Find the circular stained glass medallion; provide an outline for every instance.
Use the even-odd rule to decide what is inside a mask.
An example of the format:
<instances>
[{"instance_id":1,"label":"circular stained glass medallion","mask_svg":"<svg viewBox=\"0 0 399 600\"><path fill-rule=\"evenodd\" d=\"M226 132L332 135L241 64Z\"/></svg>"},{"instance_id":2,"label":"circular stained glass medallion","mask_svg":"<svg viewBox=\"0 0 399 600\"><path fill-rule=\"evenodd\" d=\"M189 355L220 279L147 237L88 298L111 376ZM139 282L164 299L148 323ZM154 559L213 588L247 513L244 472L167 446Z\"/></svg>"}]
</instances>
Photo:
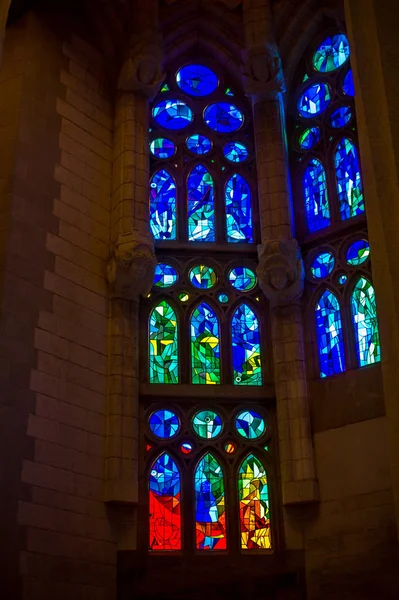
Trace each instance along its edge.
<instances>
[{"instance_id":1,"label":"circular stained glass medallion","mask_svg":"<svg viewBox=\"0 0 399 600\"><path fill-rule=\"evenodd\" d=\"M348 124L352 117L352 112L349 106L342 106L331 114L330 119L331 126L335 128L339 128L343 127Z\"/></svg>"},{"instance_id":2,"label":"circular stained glass medallion","mask_svg":"<svg viewBox=\"0 0 399 600\"><path fill-rule=\"evenodd\" d=\"M347 263L353 266L357 266L363 264L368 258L370 253L370 249L369 244L367 240L357 240L350 245L347 251L346 256Z\"/></svg>"},{"instance_id":3,"label":"circular stained glass medallion","mask_svg":"<svg viewBox=\"0 0 399 600\"><path fill-rule=\"evenodd\" d=\"M337 279L339 284L342 285L343 285L347 282L347 278L348 279L346 274L340 274Z\"/></svg>"},{"instance_id":4,"label":"circular stained glass medallion","mask_svg":"<svg viewBox=\"0 0 399 600\"><path fill-rule=\"evenodd\" d=\"M178 274L176 270L172 266L165 263L158 263L155 268L154 279L154 286L161 288L166 288L170 287L176 283L178 279Z\"/></svg>"},{"instance_id":5,"label":"circular stained glass medallion","mask_svg":"<svg viewBox=\"0 0 399 600\"><path fill-rule=\"evenodd\" d=\"M192 444L188 442L183 442L180 447L182 453L187 455L191 453L193 448Z\"/></svg>"},{"instance_id":6,"label":"circular stained glass medallion","mask_svg":"<svg viewBox=\"0 0 399 600\"><path fill-rule=\"evenodd\" d=\"M300 134L299 139L299 144L302 149L308 150L314 147L321 139L321 135L319 127L314 127L308 128Z\"/></svg>"},{"instance_id":7,"label":"circular stained glass medallion","mask_svg":"<svg viewBox=\"0 0 399 600\"><path fill-rule=\"evenodd\" d=\"M203 155L208 153L212 148L212 143L210 139L200 134L195 134L186 139L186 144L188 149L195 154L199 155Z\"/></svg>"},{"instance_id":8,"label":"circular stained glass medallion","mask_svg":"<svg viewBox=\"0 0 399 600\"><path fill-rule=\"evenodd\" d=\"M242 112L234 105L226 102L218 102L208 106L204 112L204 122L213 130L220 133L229 133L237 130L242 126L244 119Z\"/></svg>"},{"instance_id":9,"label":"circular stained glass medallion","mask_svg":"<svg viewBox=\"0 0 399 600\"><path fill-rule=\"evenodd\" d=\"M346 75L343 82L343 89L344 93L348 96L353 97L355 96L354 82L353 77L353 72L351 68Z\"/></svg>"},{"instance_id":10,"label":"circular stained glass medallion","mask_svg":"<svg viewBox=\"0 0 399 600\"><path fill-rule=\"evenodd\" d=\"M176 414L169 410L165 410L161 409L156 411L150 416L149 421L149 425L152 432L155 436L161 439L169 439L175 436L179 430L180 424L179 420Z\"/></svg>"},{"instance_id":11,"label":"circular stained glass medallion","mask_svg":"<svg viewBox=\"0 0 399 600\"><path fill-rule=\"evenodd\" d=\"M235 163L239 163L245 161L248 157L248 151L245 145L239 142L233 141L225 144L223 151L225 158L231 162Z\"/></svg>"},{"instance_id":12,"label":"circular stained glass medallion","mask_svg":"<svg viewBox=\"0 0 399 600\"><path fill-rule=\"evenodd\" d=\"M225 452L228 454L233 454L236 450L236 445L232 442L227 442L224 447Z\"/></svg>"},{"instance_id":13,"label":"circular stained glass medallion","mask_svg":"<svg viewBox=\"0 0 399 600\"><path fill-rule=\"evenodd\" d=\"M217 437L221 432L222 428L222 421L219 415L213 411L207 410L197 412L193 418L192 424L194 432L200 437L204 439L213 439Z\"/></svg>"},{"instance_id":14,"label":"circular stained glass medallion","mask_svg":"<svg viewBox=\"0 0 399 600\"><path fill-rule=\"evenodd\" d=\"M350 53L349 43L347 37L341 33L329 37L325 39L316 51L313 57L313 65L316 70L323 73L334 71L339 68L348 60Z\"/></svg>"},{"instance_id":15,"label":"circular stained glass medallion","mask_svg":"<svg viewBox=\"0 0 399 600\"><path fill-rule=\"evenodd\" d=\"M298 108L300 115L306 118L311 118L320 114L327 108L330 103L331 99L330 86L326 83L315 83L306 88L302 94L298 102Z\"/></svg>"},{"instance_id":16,"label":"circular stained glass medallion","mask_svg":"<svg viewBox=\"0 0 399 600\"><path fill-rule=\"evenodd\" d=\"M235 423L237 431L241 436L247 439L256 439L260 437L264 432L266 427L264 419L257 412L253 411L243 411L237 415Z\"/></svg>"},{"instance_id":17,"label":"circular stained glass medallion","mask_svg":"<svg viewBox=\"0 0 399 600\"><path fill-rule=\"evenodd\" d=\"M250 269L246 267L236 267L229 272L228 277L230 284L236 289L243 292L252 290L255 286L257 281L255 273Z\"/></svg>"},{"instance_id":18,"label":"circular stained glass medallion","mask_svg":"<svg viewBox=\"0 0 399 600\"><path fill-rule=\"evenodd\" d=\"M171 157L175 154L176 148L174 143L170 140L166 138L158 138L151 141L150 146L150 151L156 158L161 159L166 159Z\"/></svg>"},{"instance_id":19,"label":"circular stained glass medallion","mask_svg":"<svg viewBox=\"0 0 399 600\"><path fill-rule=\"evenodd\" d=\"M195 64L190 64L179 69L176 76L177 83L181 90L190 95L198 97L202 97L210 94L214 92L218 85L218 79L216 74L209 68L203 65Z\"/></svg>"},{"instance_id":20,"label":"circular stained glass medallion","mask_svg":"<svg viewBox=\"0 0 399 600\"><path fill-rule=\"evenodd\" d=\"M166 129L175 130L179 130L188 126L193 121L193 113L189 106L183 101L179 99L169 99L167 100L163 100L157 103L153 109L153 115L158 124Z\"/></svg>"},{"instance_id":21,"label":"circular stained glass medallion","mask_svg":"<svg viewBox=\"0 0 399 600\"><path fill-rule=\"evenodd\" d=\"M183 303L189 302L188 301L190 297L188 293L186 292L181 292L178 296L179 300Z\"/></svg>"},{"instance_id":22,"label":"circular stained glass medallion","mask_svg":"<svg viewBox=\"0 0 399 600\"><path fill-rule=\"evenodd\" d=\"M205 265L199 265L192 268L189 273L189 278L192 285L198 288L203 289L210 289L216 284L217 278L216 274L212 268Z\"/></svg>"},{"instance_id":23,"label":"circular stained glass medallion","mask_svg":"<svg viewBox=\"0 0 399 600\"><path fill-rule=\"evenodd\" d=\"M311 272L313 277L317 279L322 279L330 275L334 268L335 264L335 260L333 255L329 252L324 252L317 255L313 261L311 268Z\"/></svg>"},{"instance_id":24,"label":"circular stained glass medallion","mask_svg":"<svg viewBox=\"0 0 399 600\"><path fill-rule=\"evenodd\" d=\"M222 293L218 295L218 300L223 304L224 304L228 303L229 299L228 295L224 293Z\"/></svg>"}]
</instances>

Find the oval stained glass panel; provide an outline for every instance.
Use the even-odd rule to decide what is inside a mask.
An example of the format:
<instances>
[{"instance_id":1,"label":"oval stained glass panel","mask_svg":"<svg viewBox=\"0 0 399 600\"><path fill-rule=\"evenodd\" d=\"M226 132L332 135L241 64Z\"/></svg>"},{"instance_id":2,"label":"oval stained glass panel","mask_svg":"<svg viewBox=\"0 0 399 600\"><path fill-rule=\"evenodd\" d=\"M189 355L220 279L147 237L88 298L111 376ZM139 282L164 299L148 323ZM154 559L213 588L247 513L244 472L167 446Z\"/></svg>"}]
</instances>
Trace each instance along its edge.
<instances>
[{"instance_id":1,"label":"oval stained glass panel","mask_svg":"<svg viewBox=\"0 0 399 600\"><path fill-rule=\"evenodd\" d=\"M224 293L222 293L218 295L218 300L223 304L224 304L228 303L229 299L228 295Z\"/></svg>"},{"instance_id":2,"label":"oval stained glass panel","mask_svg":"<svg viewBox=\"0 0 399 600\"><path fill-rule=\"evenodd\" d=\"M342 274L338 276L338 282L340 285L344 285L347 281L347 276L346 274Z\"/></svg>"},{"instance_id":3,"label":"oval stained glass panel","mask_svg":"<svg viewBox=\"0 0 399 600\"><path fill-rule=\"evenodd\" d=\"M370 253L370 249L368 241L364 240L357 240L350 245L347 251L346 256L347 263L353 266L357 266L363 264L368 258Z\"/></svg>"},{"instance_id":4,"label":"oval stained glass panel","mask_svg":"<svg viewBox=\"0 0 399 600\"><path fill-rule=\"evenodd\" d=\"M243 411L238 414L236 418L235 423L236 429L239 435L247 439L256 439L262 436L266 428L266 425L264 420L260 414L254 411Z\"/></svg>"},{"instance_id":5,"label":"oval stained glass panel","mask_svg":"<svg viewBox=\"0 0 399 600\"><path fill-rule=\"evenodd\" d=\"M226 549L226 526L225 493L224 479L222 467L216 459L209 452L200 461L196 469L194 478L195 494L196 545L196 550L214 551Z\"/></svg>"},{"instance_id":6,"label":"oval stained glass panel","mask_svg":"<svg viewBox=\"0 0 399 600\"><path fill-rule=\"evenodd\" d=\"M198 265L191 269L189 273L190 283L191 281L192 285L200 289L211 289L215 285L217 281L217 277L215 272L212 268L205 265Z\"/></svg>"},{"instance_id":7,"label":"oval stained glass panel","mask_svg":"<svg viewBox=\"0 0 399 600\"><path fill-rule=\"evenodd\" d=\"M161 288L166 288L170 287L176 283L178 279L178 274L176 270L172 266L165 263L158 263L155 268L154 277L154 286Z\"/></svg>"},{"instance_id":8,"label":"oval stained glass panel","mask_svg":"<svg viewBox=\"0 0 399 600\"><path fill-rule=\"evenodd\" d=\"M335 264L335 260L333 255L329 252L324 252L317 255L313 261L311 268L311 272L313 277L317 279L322 279L326 277L331 274L334 268Z\"/></svg>"},{"instance_id":9,"label":"oval stained glass panel","mask_svg":"<svg viewBox=\"0 0 399 600\"><path fill-rule=\"evenodd\" d=\"M219 415L213 411L208 410L204 410L199 412L194 415L192 422L193 429L196 434L200 437L204 439L214 439L221 433L222 429L222 421Z\"/></svg>"},{"instance_id":10,"label":"oval stained glass panel","mask_svg":"<svg viewBox=\"0 0 399 600\"><path fill-rule=\"evenodd\" d=\"M231 162L235 163L239 163L245 161L248 157L248 151L245 145L239 142L231 141L224 145L223 151L225 158Z\"/></svg>"},{"instance_id":11,"label":"oval stained glass panel","mask_svg":"<svg viewBox=\"0 0 399 600\"><path fill-rule=\"evenodd\" d=\"M181 130L188 126L193 121L193 113L189 106L183 101L179 99L169 99L167 100L163 100L157 103L153 109L153 116L159 125L167 129L174 130Z\"/></svg>"},{"instance_id":12,"label":"oval stained glass panel","mask_svg":"<svg viewBox=\"0 0 399 600\"><path fill-rule=\"evenodd\" d=\"M166 159L171 157L175 154L176 148L174 143L170 140L166 138L157 138L152 140L150 144L150 150L153 155L154 156L159 159Z\"/></svg>"},{"instance_id":13,"label":"oval stained glass panel","mask_svg":"<svg viewBox=\"0 0 399 600\"><path fill-rule=\"evenodd\" d=\"M169 410L165 410L161 409L163 410L158 410L153 413L152 414L149 419L149 425L152 433L157 437L161 439L169 439L175 436L179 430L180 424L179 420L176 414Z\"/></svg>"},{"instance_id":14,"label":"oval stained glass panel","mask_svg":"<svg viewBox=\"0 0 399 600\"><path fill-rule=\"evenodd\" d=\"M346 75L343 82L343 89L344 93L348 96L353 97L355 96L355 89L354 87L353 72L351 68Z\"/></svg>"},{"instance_id":15,"label":"oval stained glass panel","mask_svg":"<svg viewBox=\"0 0 399 600\"><path fill-rule=\"evenodd\" d=\"M255 273L250 269L246 267L236 267L229 272L228 277L230 284L236 289L243 292L252 290L256 286L257 280Z\"/></svg>"},{"instance_id":16,"label":"oval stained glass panel","mask_svg":"<svg viewBox=\"0 0 399 600\"><path fill-rule=\"evenodd\" d=\"M150 182L150 228L155 239L164 240L176 240L176 186L173 177L165 170L160 170L153 175Z\"/></svg>"},{"instance_id":17,"label":"oval stained glass panel","mask_svg":"<svg viewBox=\"0 0 399 600\"><path fill-rule=\"evenodd\" d=\"M318 144L321 138L321 135L319 127L314 127L308 128L304 131L302 133L299 137L299 144L302 149L307 150L313 148L317 144Z\"/></svg>"},{"instance_id":18,"label":"oval stained glass panel","mask_svg":"<svg viewBox=\"0 0 399 600\"><path fill-rule=\"evenodd\" d=\"M244 117L242 113L235 105L225 102L220 102L209 105L204 112L204 122L213 130L220 133L229 133L238 130L242 125L244 121Z\"/></svg>"},{"instance_id":19,"label":"oval stained glass panel","mask_svg":"<svg viewBox=\"0 0 399 600\"><path fill-rule=\"evenodd\" d=\"M347 37L343 34L337 34L325 39L316 51L313 57L313 65L316 71L323 73L334 71L339 68L349 59L350 53L349 43Z\"/></svg>"},{"instance_id":20,"label":"oval stained glass panel","mask_svg":"<svg viewBox=\"0 0 399 600\"><path fill-rule=\"evenodd\" d=\"M306 118L312 118L322 113L328 106L331 100L331 94L329 85L326 83L317 83L311 85L305 89L298 102L298 108L300 115Z\"/></svg>"},{"instance_id":21,"label":"oval stained glass panel","mask_svg":"<svg viewBox=\"0 0 399 600\"><path fill-rule=\"evenodd\" d=\"M247 182L240 174L236 173L226 182L225 193L226 223L227 237L227 242L244 243L253 243L252 220L251 191Z\"/></svg>"},{"instance_id":22,"label":"oval stained glass panel","mask_svg":"<svg viewBox=\"0 0 399 600\"><path fill-rule=\"evenodd\" d=\"M197 165L192 170L188 178L187 186L188 200L188 235L189 241L207 242L211 242L215 241L215 221L214 198L214 185L212 177L206 168L202 165Z\"/></svg>"},{"instance_id":23,"label":"oval stained glass panel","mask_svg":"<svg viewBox=\"0 0 399 600\"><path fill-rule=\"evenodd\" d=\"M176 76L176 82L180 89L186 93L198 97L202 97L210 94L214 92L218 86L218 79L215 73L209 68L203 65L195 64L190 64L179 69Z\"/></svg>"},{"instance_id":24,"label":"oval stained glass panel","mask_svg":"<svg viewBox=\"0 0 399 600\"><path fill-rule=\"evenodd\" d=\"M199 155L203 155L208 153L212 148L212 142L207 137L200 134L195 134L186 139L186 144L188 149L195 154Z\"/></svg>"},{"instance_id":25,"label":"oval stained glass panel","mask_svg":"<svg viewBox=\"0 0 399 600\"><path fill-rule=\"evenodd\" d=\"M151 468L149 480L149 547L151 551L175 551L181 549L181 529L180 496L181 486L179 469L174 461L168 454L164 453L155 461Z\"/></svg>"},{"instance_id":26,"label":"oval stained glass panel","mask_svg":"<svg viewBox=\"0 0 399 600\"><path fill-rule=\"evenodd\" d=\"M341 128L348 124L352 117L352 112L349 106L342 106L331 114L330 119L331 126L335 128Z\"/></svg>"}]
</instances>

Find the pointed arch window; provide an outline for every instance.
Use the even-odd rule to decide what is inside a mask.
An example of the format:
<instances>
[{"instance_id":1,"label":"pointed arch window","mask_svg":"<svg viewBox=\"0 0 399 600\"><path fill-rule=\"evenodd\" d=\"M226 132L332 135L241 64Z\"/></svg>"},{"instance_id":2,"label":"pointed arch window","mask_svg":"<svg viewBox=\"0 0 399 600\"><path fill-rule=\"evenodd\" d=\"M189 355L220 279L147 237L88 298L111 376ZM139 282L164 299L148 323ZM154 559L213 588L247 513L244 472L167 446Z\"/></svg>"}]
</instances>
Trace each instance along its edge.
<instances>
[{"instance_id":1,"label":"pointed arch window","mask_svg":"<svg viewBox=\"0 0 399 600\"><path fill-rule=\"evenodd\" d=\"M181 483L179 470L175 462L167 453L163 453L154 463L151 468L149 476L149 546L151 550L160 551L176 551L181 549L181 522L180 505Z\"/></svg>"},{"instance_id":2,"label":"pointed arch window","mask_svg":"<svg viewBox=\"0 0 399 600\"><path fill-rule=\"evenodd\" d=\"M150 223L152 234L156 240L176 240L177 222L176 189L175 181L167 170L161 169L152 176L150 183Z\"/></svg>"},{"instance_id":3,"label":"pointed arch window","mask_svg":"<svg viewBox=\"0 0 399 600\"><path fill-rule=\"evenodd\" d=\"M188 178L187 188L188 198L188 219L189 241L211 242L215 241L215 223L214 188L213 178L207 169L202 165L197 165L192 170Z\"/></svg>"},{"instance_id":4,"label":"pointed arch window","mask_svg":"<svg viewBox=\"0 0 399 600\"><path fill-rule=\"evenodd\" d=\"M218 461L211 453L207 453L200 461L196 469L195 476L195 498L196 532L196 548L199 550L225 550L227 546L225 501L225 487L223 471L221 466Z\"/></svg>"},{"instance_id":5,"label":"pointed arch window","mask_svg":"<svg viewBox=\"0 0 399 600\"><path fill-rule=\"evenodd\" d=\"M244 177L235 172L228 180L225 187L225 202L226 218L227 242L253 243L252 213L251 202L251 192L250 187Z\"/></svg>"},{"instance_id":6,"label":"pointed arch window","mask_svg":"<svg viewBox=\"0 0 399 600\"><path fill-rule=\"evenodd\" d=\"M268 549L272 548L271 539L270 516L269 504L268 485L266 471L260 460L252 454L251 454L244 459L239 469L238 478L238 485L240 517L241 543L241 548L245 550L256 549Z\"/></svg>"},{"instance_id":7,"label":"pointed arch window","mask_svg":"<svg viewBox=\"0 0 399 600\"><path fill-rule=\"evenodd\" d=\"M319 360L320 377L326 377L334 374L343 372L345 369L344 347L340 306L337 298L331 291L325 290L316 305L315 311Z\"/></svg>"},{"instance_id":8,"label":"pointed arch window","mask_svg":"<svg viewBox=\"0 0 399 600\"><path fill-rule=\"evenodd\" d=\"M190 328L191 334L191 353L192 375L192 383L197 384L220 384L220 335L219 320L213 309L207 303L203 302L194 311L191 318Z\"/></svg>"},{"instance_id":9,"label":"pointed arch window","mask_svg":"<svg viewBox=\"0 0 399 600\"><path fill-rule=\"evenodd\" d=\"M371 283L364 277L360 277L352 293L351 300L351 309L353 325L355 333L356 350L358 363L360 367L370 365L380 361L381 357L380 343L377 314L376 305L375 292Z\"/></svg>"},{"instance_id":10,"label":"pointed arch window","mask_svg":"<svg viewBox=\"0 0 399 600\"><path fill-rule=\"evenodd\" d=\"M354 144L349 138L343 138L337 146L335 154L335 164L337 183L337 187L341 216L343 220L356 216L365 212L363 190L358 153Z\"/></svg>"},{"instance_id":11,"label":"pointed arch window","mask_svg":"<svg viewBox=\"0 0 399 600\"><path fill-rule=\"evenodd\" d=\"M149 321L149 378L151 383L178 383L179 379L178 331L178 326L176 314L172 307L164 299L152 310Z\"/></svg>"},{"instance_id":12,"label":"pointed arch window","mask_svg":"<svg viewBox=\"0 0 399 600\"><path fill-rule=\"evenodd\" d=\"M232 317L231 329L232 341L233 371L234 385L262 385L262 373L260 347L259 322L253 310L244 302L237 308Z\"/></svg>"},{"instance_id":13,"label":"pointed arch window","mask_svg":"<svg viewBox=\"0 0 399 600\"><path fill-rule=\"evenodd\" d=\"M308 228L310 233L326 228L330 225L330 212L328 196L326 175L324 167L319 160L312 158L307 166L303 175L303 190Z\"/></svg>"}]
</instances>

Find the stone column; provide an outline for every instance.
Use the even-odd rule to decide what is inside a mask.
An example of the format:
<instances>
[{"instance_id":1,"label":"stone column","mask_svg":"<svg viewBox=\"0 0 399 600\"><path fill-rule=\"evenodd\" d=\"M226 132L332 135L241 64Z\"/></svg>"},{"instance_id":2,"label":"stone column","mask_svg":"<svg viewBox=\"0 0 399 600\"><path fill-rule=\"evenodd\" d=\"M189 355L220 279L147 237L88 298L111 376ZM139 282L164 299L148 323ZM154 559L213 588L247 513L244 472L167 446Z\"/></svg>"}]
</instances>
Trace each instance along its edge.
<instances>
[{"instance_id":1,"label":"stone column","mask_svg":"<svg viewBox=\"0 0 399 600\"><path fill-rule=\"evenodd\" d=\"M375 286L381 339L383 384L390 445L391 472L395 502L397 529L399 533L399 387L398 383L399 347L399 148L399 51L397 29L398 7L389 0L345 0L345 7L356 93L355 97L370 243L373 266L373 282Z\"/></svg>"},{"instance_id":2,"label":"stone column","mask_svg":"<svg viewBox=\"0 0 399 600\"><path fill-rule=\"evenodd\" d=\"M257 161L259 202L262 238L262 243L258 249L259 258L258 277L260 286L270 303L279 442L283 498L285 505L317 500L317 489L310 424L301 308L300 300L303 290L303 266L299 247L293 236L291 201L283 101L284 83L280 60L274 40L270 0L244 0L244 22L247 47L244 64L244 85L247 95L252 97Z\"/></svg>"},{"instance_id":3,"label":"stone column","mask_svg":"<svg viewBox=\"0 0 399 600\"><path fill-rule=\"evenodd\" d=\"M106 460L106 501L116 503L135 503L138 499L137 461L138 455L138 406L139 334L138 313L140 296L148 293L152 285L154 269L156 262L149 222L149 100L157 91L162 78L161 68L162 46L158 33L154 27L143 29L155 1L147 3L142 18L137 18L141 11L135 12L137 30L142 32L132 36L128 55L123 65L119 79L115 118L111 226L113 244L111 257L108 267L108 277L111 288L109 327L108 397L108 410Z\"/></svg>"}]
</instances>

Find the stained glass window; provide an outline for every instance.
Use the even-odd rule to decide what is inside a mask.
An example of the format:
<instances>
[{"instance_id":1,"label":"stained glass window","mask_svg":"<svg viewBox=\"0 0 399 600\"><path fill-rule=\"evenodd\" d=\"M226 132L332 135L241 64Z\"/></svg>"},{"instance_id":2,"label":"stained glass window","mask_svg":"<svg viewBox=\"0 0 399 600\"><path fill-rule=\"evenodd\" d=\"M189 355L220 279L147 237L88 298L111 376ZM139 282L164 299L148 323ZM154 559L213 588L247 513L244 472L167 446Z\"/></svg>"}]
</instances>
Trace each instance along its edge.
<instances>
[{"instance_id":1,"label":"stained glass window","mask_svg":"<svg viewBox=\"0 0 399 600\"><path fill-rule=\"evenodd\" d=\"M327 187L326 172L321 162L318 159L312 158L307 166L303 175L303 190L308 228L310 233L314 232L327 227L330 225L330 212Z\"/></svg>"},{"instance_id":2,"label":"stained glass window","mask_svg":"<svg viewBox=\"0 0 399 600\"><path fill-rule=\"evenodd\" d=\"M150 470L149 487L149 512L150 516L149 537L149 548L153 551L176 551L181 549L181 525L180 502L180 492L181 488L180 479L180 474L177 465L167 453L164 453L155 461Z\"/></svg>"},{"instance_id":3,"label":"stained glass window","mask_svg":"<svg viewBox=\"0 0 399 600\"><path fill-rule=\"evenodd\" d=\"M193 113L189 106L183 101L179 99L172 99L168 100L163 100L157 103L153 109L153 115L158 124L166 129L175 130L179 130L183 129L189 125L193 119Z\"/></svg>"},{"instance_id":4,"label":"stained glass window","mask_svg":"<svg viewBox=\"0 0 399 600\"><path fill-rule=\"evenodd\" d=\"M338 109L331 114L330 121L332 127L337 128L341 128L348 124L352 117L352 112L349 106L343 106Z\"/></svg>"},{"instance_id":5,"label":"stained glass window","mask_svg":"<svg viewBox=\"0 0 399 600\"><path fill-rule=\"evenodd\" d=\"M215 271L211 267L204 265L199 265L192 268L189 273L190 282L196 287L200 289L208 289L213 288L217 281L217 277Z\"/></svg>"},{"instance_id":6,"label":"stained glass window","mask_svg":"<svg viewBox=\"0 0 399 600\"><path fill-rule=\"evenodd\" d=\"M256 286L257 280L255 273L250 269L246 267L236 267L229 272L228 277L230 284L236 289L243 292L252 290Z\"/></svg>"},{"instance_id":7,"label":"stained glass window","mask_svg":"<svg viewBox=\"0 0 399 600\"><path fill-rule=\"evenodd\" d=\"M198 165L192 169L188 179L187 185L188 201L188 220L189 240L194 241L211 242L215 241L215 227L214 186L212 177L203 165Z\"/></svg>"},{"instance_id":8,"label":"stained glass window","mask_svg":"<svg viewBox=\"0 0 399 600\"><path fill-rule=\"evenodd\" d=\"M160 170L153 175L150 182L150 225L152 233L155 239L164 240L172 240L176 239L176 185L171 175L165 170Z\"/></svg>"},{"instance_id":9,"label":"stained glass window","mask_svg":"<svg viewBox=\"0 0 399 600\"><path fill-rule=\"evenodd\" d=\"M349 42L344 34L337 34L324 40L315 53L313 59L313 65L316 70L323 73L333 71L341 67L348 59L350 55Z\"/></svg>"},{"instance_id":10,"label":"stained glass window","mask_svg":"<svg viewBox=\"0 0 399 600\"><path fill-rule=\"evenodd\" d=\"M226 143L222 150L226 159L231 162L238 163L245 161L248 157L248 151L245 145L239 142L233 141Z\"/></svg>"},{"instance_id":11,"label":"stained glass window","mask_svg":"<svg viewBox=\"0 0 399 600\"><path fill-rule=\"evenodd\" d=\"M350 245L346 253L346 259L349 265L358 266L364 263L368 259L370 252L370 247L368 241L363 239L359 239L361 240L357 240Z\"/></svg>"},{"instance_id":12,"label":"stained glass window","mask_svg":"<svg viewBox=\"0 0 399 600\"><path fill-rule=\"evenodd\" d=\"M246 410L239 413L236 418L235 424L238 434L244 438L253 440L258 438L262 436L265 430L266 425L264 420L260 414L252 410Z\"/></svg>"},{"instance_id":13,"label":"stained glass window","mask_svg":"<svg viewBox=\"0 0 399 600\"><path fill-rule=\"evenodd\" d=\"M271 549L271 532L267 476L266 471L259 459L251 453L243 462L239 470L238 489L239 494L240 512L241 546L242 550L263 549Z\"/></svg>"},{"instance_id":14,"label":"stained glass window","mask_svg":"<svg viewBox=\"0 0 399 600\"><path fill-rule=\"evenodd\" d=\"M346 75L344 79L343 86L343 90L346 95L353 97L355 96L354 82L352 69L350 69Z\"/></svg>"},{"instance_id":15,"label":"stained glass window","mask_svg":"<svg viewBox=\"0 0 399 600\"><path fill-rule=\"evenodd\" d=\"M179 420L176 414L169 410L162 409L156 411L150 416L149 423L150 428L153 434L157 437L161 439L168 439L174 437L178 431L180 426Z\"/></svg>"},{"instance_id":16,"label":"stained glass window","mask_svg":"<svg viewBox=\"0 0 399 600\"><path fill-rule=\"evenodd\" d=\"M300 115L306 118L310 118L320 114L329 106L331 99L331 92L328 84L324 83L316 83L307 87L301 96L298 102L298 108Z\"/></svg>"},{"instance_id":17,"label":"stained glass window","mask_svg":"<svg viewBox=\"0 0 399 600\"><path fill-rule=\"evenodd\" d=\"M338 194L342 219L348 219L363 213L365 209L362 183L358 155L356 147L350 139L344 138L338 144L335 155L335 164Z\"/></svg>"},{"instance_id":18,"label":"stained glass window","mask_svg":"<svg viewBox=\"0 0 399 600\"><path fill-rule=\"evenodd\" d=\"M227 239L230 242L242 242L253 243L251 204L251 194L249 186L245 179L239 174L236 173L227 181L225 191L226 215Z\"/></svg>"},{"instance_id":19,"label":"stained glass window","mask_svg":"<svg viewBox=\"0 0 399 600\"><path fill-rule=\"evenodd\" d=\"M151 312L149 324L149 374L151 383L178 383L179 379L178 340L178 327L176 314L170 305L165 301L161 301Z\"/></svg>"},{"instance_id":20,"label":"stained glass window","mask_svg":"<svg viewBox=\"0 0 399 600\"><path fill-rule=\"evenodd\" d=\"M354 289L351 298L351 308L353 324L355 333L357 357L359 366L362 367L381 361L381 351L378 324L376 306L375 292L371 283L366 278L361 277Z\"/></svg>"},{"instance_id":21,"label":"stained glass window","mask_svg":"<svg viewBox=\"0 0 399 600\"><path fill-rule=\"evenodd\" d=\"M169 158L175 154L176 150L175 144L170 140L166 138L157 138L152 140L150 144L150 151L156 158L163 159Z\"/></svg>"},{"instance_id":22,"label":"stained glass window","mask_svg":"<svg viewBox=\"0 0 399 600\"><path fill-rule=\"evenodd\" d=\"M318 279L322 279L326 277L331 274L334 268L335 264L335 260L333 255L329 252L322 252L315 257L311 266L311 272L314 278Z\"/></svg>"},{"instance_id":23,"label":"stained glass window","mask_svg":"<svg viewBox=\"0 0 399 600\"><path fill-rule=\"evenodd\" d=\"M205 136L199 134L195 134L186 139L186 144L188 149L195 154L200 155L204 155L208 153L212 148L212 143L210 139Z\"/></svg>"},{"instance_id":24,"label":"stained glass window","mask_svg":"<svg viewBox=\"0 0 399 600\"><path fill-rule=\"evenodd\" d=\"M315 311L319 361L320 377L324 378L331 375L343 372L345 368L344 348L341 315L339 303L335 295L330 290L325 290L316 305Z\"/></svg>"},{"instance_id":25,"label":"stained glass window","mask_svg":"<svg viewBox=\"0 0 399 600\"><path fill-rule=\"evenodd\" d=\"M204 119L206 124L213 130L219 133L229 133L238 130L244 122L244 118L242 113L235 105L225 102L218 102L207 107L204 112Z\"/></svg>"},{"instance_id":26,"label":"stained glass window","mask_svg":"<svg viewBox=\"0 0 399 600\"><path fill-rule=\"evenodd\" d=\"M247 304L241 304L233 314L231 327L232 333L233 378L235 385L262 385L262 374L260 350L260 344L259 325L258 320L255 314Z\"/></svg>"},{"instance_id":27,"label":"stained glass window","mask_svg":"<svg viewBox=\"0 0 399 600\"><path fill-rule=\"evenodd\" d=\"M222 421L219 415L213 411L209 410L204 410L195 414L193 418L192 424L194 432L200 437L206 439L214 439L221 433L222 429Z\"/></svg>"},{"instance_id":28,"label":"stained glass window","mask_svg":"<svg viewBox=\"0 0 399 600\"><path fill-rule=\"evenodd\" d=\"M299 137L299 144L302 149L308 150L314 147L320 141L321 137L320 128L316 126L314 126L304 130Z\"/></svg>"},{"instance_id":29,"label":"stained glass window","mask_svg":"<svg viewBox=\"0 0 399 600\"><path fill-rule=\"evenodd\" d=\"M200 461L195 472L195 502L196 524L196 548L199 550L226 550L226 536L225 489L223 472L220 464L212 454L208 453Z\"/></svg>"},{"instance_id":30,"label":"stained glass window","mask_svg":"<svg viewBox=\"0 0 399 600\"><path fill-rule=\"evenodd\" d=\"M207 303L202 303L195 309L191 318L190 330L191 332L191 347L192 383L197 384L220 384L220 353L219 322L215 313Z\"/></svg>"},{"instance_id":31,"label":"stained glass window","mask_svg":"<svg viewBox=\"0 0 399 600\"><path fill-rule=\"evenodd\" d=\"M165 263L158 263L155 268L154 279L154 286L161 288L168 288L172 286L177 282L178 278L178 274L176 270L170 265Z\"/></svg>"},{"instance_id":32,"label":"stained glass window","mask_svg":"<svg viewBox=\"0 0 399 600\"><path fill-rule=\"evenodd\" d=\"M215 91L218 85L218 79L215 73L206 66L197 64L190 64L183 67L177 72L176 79L178 85L182 90L182 91L194 96L200 97L208 95Z\"/></svg>"}]
</instances>

